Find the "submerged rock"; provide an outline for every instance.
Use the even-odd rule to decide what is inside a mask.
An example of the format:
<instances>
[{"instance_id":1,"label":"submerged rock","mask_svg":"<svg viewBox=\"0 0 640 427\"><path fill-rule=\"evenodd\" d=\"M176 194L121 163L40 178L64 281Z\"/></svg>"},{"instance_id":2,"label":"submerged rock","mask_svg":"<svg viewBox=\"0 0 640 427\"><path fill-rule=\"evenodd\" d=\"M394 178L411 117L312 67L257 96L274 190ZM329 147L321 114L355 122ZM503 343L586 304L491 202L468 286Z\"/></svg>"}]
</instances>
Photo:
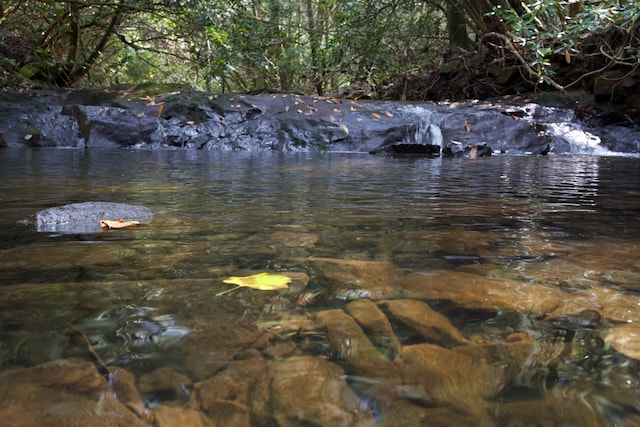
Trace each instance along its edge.
<instances>
[{"instance_id":1,"label":"submerged rock","mask_svg":"<svg viewBox=\"0 0 640 427\"><path fill-rule=\"evenodd\" d=\"M83 202L45 209L22 222L29 224L34 224L38 232L69 234L98 233L102 231L100 220L107 219L114 220L123 219L129 221L135 221L144 222L150 220L153 216L153 212L148 207L118 203L104 202Z\"/></svg>"},{"instance_id":2,"label":"submerged rock","mask_svg":"<svg viewBox=\"0 0 640 427\"><path fill-rule=\"evenodd\" d=\"M2 425L19 427L52 426L82 427L86 426L105 427L147 427L151 425L140 419L124 404L118 400L116 394L110 387L107 381L98 371L92 363L78 359L63 359L24 369L15 369L0 373L2 388L0 392L0 420Z\"/></svg>"},{"instance_id":3,"label":"submerged rock","mask_svg":"<svg viewBox=\"0 0 640 427\"><path fill-rule=\"evenodd\" d=\"M399 300L387 300L380 303L389 310L392 316L410 328L414 330L424 339L429 342L433 342L447 346L459 345L468 343L468 340L462 335L458 329L453 326L445 316L434 310L425 303L416 300L403 299Z\"/></svg>"}]
</instances>

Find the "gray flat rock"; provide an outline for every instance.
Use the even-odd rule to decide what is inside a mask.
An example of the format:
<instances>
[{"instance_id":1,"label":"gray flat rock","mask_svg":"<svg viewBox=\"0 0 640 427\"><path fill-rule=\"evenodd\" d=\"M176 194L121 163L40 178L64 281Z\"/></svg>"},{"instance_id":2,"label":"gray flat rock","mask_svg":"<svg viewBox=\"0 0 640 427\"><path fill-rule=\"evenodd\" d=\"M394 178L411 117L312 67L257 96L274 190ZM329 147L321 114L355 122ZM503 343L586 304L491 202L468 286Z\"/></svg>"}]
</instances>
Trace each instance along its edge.
<instances>
[{"instance_id":1,"label":"gray flat rock","mask_svg":"<svg viewBox=\"0 0 640 427\"><path fill-rule=\"evenodd\" d=\"M103 219L114 220L122 219L128 221L138 221L142 223L151 219L153 215L151 210L143 206L106 202L85 202L65 205L46 209L38 212L25 222L35 225L37 231L42 232L69 234L98 233L102 231L99 221Z\"/></svg>"}]
</instances>

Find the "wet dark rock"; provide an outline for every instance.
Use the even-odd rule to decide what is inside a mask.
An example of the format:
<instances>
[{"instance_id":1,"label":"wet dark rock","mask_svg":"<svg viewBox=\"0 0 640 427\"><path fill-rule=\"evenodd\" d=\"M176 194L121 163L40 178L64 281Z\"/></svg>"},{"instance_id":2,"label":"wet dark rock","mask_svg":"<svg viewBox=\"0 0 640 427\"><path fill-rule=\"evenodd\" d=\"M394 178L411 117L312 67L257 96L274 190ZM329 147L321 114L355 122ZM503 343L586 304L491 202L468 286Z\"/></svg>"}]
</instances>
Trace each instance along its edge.
<instances>
[{"instance_id":1,"label":"wet dark rock","mask_svg":"<svg viewBox=\"0 0 640 427\"><path fill-rule=\"evenodd\" d=\"M116 220L120 219L143 222L150 220L153 216L153 211L143 206L131 205L119 203L101 202L83 202L50 208L40 211L24 221L28 224L34 224L37 230L43 232L67 234L72 233L98 233L102 231L99 221L103 219Z\"/></svg>"},{"instance_id":2,"label":"wet dark rock","mask_svg":"<svg viewBox=\"0 0 640 427\"><path fill-rule=\"evenodd\" d=\"M544 106L519 97L488 102L470 101L462 103L416 104L393 102L356 101L285 94L218 95L189 91L169 93L145 92L142 87L99 91L34 91L23 93L4 93L0 98L0 147L66 147L111 149L122 148L173 148L219 150L282 151L344 151L436 157L442 154L454 156L476 147L478 157L494 152L539 154L573 152L590 153L605 150L637 153L640 145L640 128L622 114L616 123L590 123L589 117L576 108L560 106ZM604 88L597 93L609 92Z\"/></svg>"}]
</instances>

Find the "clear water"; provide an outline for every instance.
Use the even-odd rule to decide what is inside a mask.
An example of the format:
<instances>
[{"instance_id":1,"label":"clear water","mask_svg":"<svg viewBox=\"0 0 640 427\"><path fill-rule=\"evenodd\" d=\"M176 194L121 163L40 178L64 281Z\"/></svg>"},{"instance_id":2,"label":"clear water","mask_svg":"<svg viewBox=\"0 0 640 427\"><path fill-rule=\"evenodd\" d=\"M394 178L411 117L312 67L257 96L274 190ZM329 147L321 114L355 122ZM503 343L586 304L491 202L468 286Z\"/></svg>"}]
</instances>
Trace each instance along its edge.
<instances>
[{"instance_id":1,"label":"clear water","mask_svg":"<svg viewBox=\"0 0 640 427\"><path fill-rule=\"evenodd\" d=\"M252 348L262 328L299 316L342 307L350 300L376 296L361 279L336 283L335 265L362 262L364 279L368 265L389 276L442 272L549 287L580 298L588 291L640 302L640 265L636 259L640 242L640 160L631 158L498 156L484 159L397 159L359 154L218 153L187 151L0 151L0 371L31 366L60 358L87 357L86 347L73 336L80 329L106 364L125 367L138 376L167 365L201 382ZM508 343L518 333L534 340L524 364L508 356L490 363L507 366L511 373L496 393L484 399L495 425L532 425L540 409L550 408L542 425L578 425L587 416L594 425L636 425L640 419L638 362L607 343L607 328L624 322L607 314L616 312L617 298L585 302L585 310L567 314L531 312L490 306L471 309L464 302L447 299L424 300L450 320L475 346ZM142 227L94 235L54 235L36 232L17 222L43 208L84 201L106 201L146 205L158 214ZM244 275L263 271L306 273L310 279L308 288L282 293L242 289L220 296L214 294L230 287L221 281L231 275ZM307 338L293 338L297 353L344 363L329 349L321 330ZM403 346L417 343L409 328L392 322ZM375 286L386 297L395 298L399 281ZM409 403L425 410L439 405L411 398ZM557 411L567 401L576 408L576 416ZM284 243L278 234L303 238ZM514 292L513 301L526 297ZM635 314L624 321L634 323Z\"/></svg>"}]
</instances>

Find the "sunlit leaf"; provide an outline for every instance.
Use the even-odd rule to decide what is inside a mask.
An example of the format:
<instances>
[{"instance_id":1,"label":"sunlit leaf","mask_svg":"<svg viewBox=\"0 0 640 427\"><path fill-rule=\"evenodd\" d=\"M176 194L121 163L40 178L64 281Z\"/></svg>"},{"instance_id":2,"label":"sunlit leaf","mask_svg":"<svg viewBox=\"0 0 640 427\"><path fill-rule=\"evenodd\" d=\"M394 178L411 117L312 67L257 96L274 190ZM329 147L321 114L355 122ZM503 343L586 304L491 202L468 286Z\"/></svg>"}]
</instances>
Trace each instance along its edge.
<instances>
[{"instance_id":1,"label":"sunlit leaf","mask_svg":"<svg viewBox=\"0 0 640 427\"><path fill-rule=\"evenodd\" d=\"M341 124L340 126L343 131L348 135L349 133L349 129L346 124Z\"/></svg>"},{"instance_id":2,"label":"sunlit leaf","mask_svg":"<svg viewBox=\"0 0 640 427\"><path fill-rule=\"evenodd\" d=\"M388 111L387 110L386 115L389 117L394 117L393 113L392 113Z\"/></svg>"},{"instance_id":3,"label":"sunlit leaf","mask_svg":"<svg viewBox=\"0 0 640 427\"><path fill-rule=\"evenodd\" d=\"M136 226L141 223L137 221L126 221L122 219L114 220L103 220L105 219L99 221L100 225L105 232L111 229L117 229L129 227Z\"/></svg>"},{"instance_id":4,"label":"sunlit leaf","mask_svg":"<svg viewBox=\"0 0 640 427\"><path fill-rule=\"evenodd\" d=\"M377 113L373 112L371 113L374 118L379 119L381 118L381 115Z\"/></svg>"},{"instance_id":5,"label":"sunlit leaf","mask_svg":"<svg viewBox=\"0 0 640 427\"><path fill-rule=\"evenodd\" d=\"M285 289L289 287L288 285L292 280L290 277L264 272L249 276L232 276L224 280L222 283L233 284L237 287L217 293L216 296L219 296L237 289L241 287L248 287L254 289L266 291L271 290Z\"/></svg>"}]
</instances>

